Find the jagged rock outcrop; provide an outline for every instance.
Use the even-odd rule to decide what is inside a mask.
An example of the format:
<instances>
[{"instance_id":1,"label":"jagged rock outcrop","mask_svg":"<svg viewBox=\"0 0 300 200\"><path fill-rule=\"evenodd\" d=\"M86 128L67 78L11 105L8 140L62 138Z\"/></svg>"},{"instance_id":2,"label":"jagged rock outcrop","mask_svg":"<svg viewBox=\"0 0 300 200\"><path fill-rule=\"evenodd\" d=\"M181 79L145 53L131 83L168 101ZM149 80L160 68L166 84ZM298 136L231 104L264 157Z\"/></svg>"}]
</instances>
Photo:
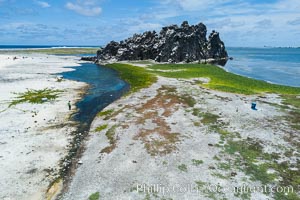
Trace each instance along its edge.
<instances>
[{"instance_id":1,"label":"jagged rock outcrop","mask_svg":"<svg viewBox=\"0 0 300 200\"><path fill-rule=\"evenodd\" d=\"M98 59L97 58L96 56L84 56L83 58L82 56L80 60L85 61L90 61L94 62Z\"/></svg>"},{"instance_id":2,"label":"jagged rock outcrop","mask_svg":"<svg viewBox=\"0 0 300 200\"><path fill-rule=\"evenodd\" d=\"M97 52L97 59L100 61L104 61L114 59L118 61L127 60L142 60L151 59L160 62L168 62L172 63L183 62L191 62L203 60L207 61L208 60L217 62L222 61L226 63L228 56L224 44L219 37L219 33L214 31L209 36L207 40L206 36L207 32L206 26L202 23L190 26L186 20L180 26L174 25L163 27L159 34L154 31L148 31L141 34L136 34L129 38L119 43L111 40L111 42Z\"/></svg>"}]
</instances>

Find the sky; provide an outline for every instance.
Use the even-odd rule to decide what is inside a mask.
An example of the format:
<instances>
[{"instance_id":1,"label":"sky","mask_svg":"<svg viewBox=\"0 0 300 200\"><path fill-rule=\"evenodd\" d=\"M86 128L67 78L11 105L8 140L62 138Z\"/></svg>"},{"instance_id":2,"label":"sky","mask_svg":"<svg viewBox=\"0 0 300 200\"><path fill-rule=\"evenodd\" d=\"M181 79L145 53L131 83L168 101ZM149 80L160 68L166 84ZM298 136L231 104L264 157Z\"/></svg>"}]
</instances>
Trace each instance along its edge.
<instances>
[{"instance_id":1,"label":"sky","mask_svg":"<svg viewBox=\"0 0 300 200\"><path fill-rule=\"evenodd\" d=\"M119 41L131 36L135 33L140 33L150 30L160 31L162 27L174 24L180 25L184 20L188 21L190 25L202 22L207 26L208 34L213 30L218 31L226 46L233 47L261 47L265 46L300 47L300 0L295 0L0 0L0 45L82 45L102 46L112 40Z\"/></svg>"}]
</instances>

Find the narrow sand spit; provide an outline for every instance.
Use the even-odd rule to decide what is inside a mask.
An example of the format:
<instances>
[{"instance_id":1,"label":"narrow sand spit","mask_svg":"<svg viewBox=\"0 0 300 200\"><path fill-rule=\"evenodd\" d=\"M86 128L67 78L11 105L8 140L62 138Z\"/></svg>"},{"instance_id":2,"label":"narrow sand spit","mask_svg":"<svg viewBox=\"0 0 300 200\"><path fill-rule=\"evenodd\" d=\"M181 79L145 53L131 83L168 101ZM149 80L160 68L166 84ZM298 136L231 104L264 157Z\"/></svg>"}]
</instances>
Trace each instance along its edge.
<instances>
[{"instance_id":1,"label":"narrow sand spit","mask_svg":"<svg viewBox=\"0 0 300 200\"><path fill-rule=\"evenodd\" d=\"M63 158L67 152L67 147L72 137L70 134L74 129L69 118L71 113L76 112L75 103L80 97L86 84L78 82L67 80L58 81L56 74L73 69L63 67L68 66L78 66L78 58L70 56L29 55L0 55L0 143L0 199L26 199L30 200L39 199L45 199L44 195L49 185L54 179L58 172L58 168L59 160ZM11 101L17 96L15 93L24 92L28 89L45 89L45 88L62 90L58 98L41 104L22 103L8 108ZM73 105L71 111L69 111L67 104L70 99Z\"/></svg>"},{"instance_id":2,"label":"narrow sand spit","mask_svg":"<svg viewBox=\"0 0 300 200\"><path fill-rule=\"evenodd\" d=\"M272 104L280 104L280 98L276 95L269 94L264 96L246 96L213 91L200 87L195 80L182 80L159 77L158 81L150 87L125 97L113 103L106 108L106 115L96 118L91 127L89 138L86 143L86 150L80 162L81 164L73 178L69 190L61 199L70 200L84 200L94 193L99 192L101 199L108 200L171 199L175 200L236 199L273 199L272 193L268 194L261 191L255 191L251 193L234 192L234 187L242 187L244 183L247 187L262 186L261 181L250 170L249 174L243 169L247 168L239 153L228 154L245 141L245 148L254 146L251 152L261 151L265 155L280 155L280 159L296 163L300 152L296 152L284 157L285 152L297 149L286 139L292 134L296 135L296 131L291 128L284 118L286 114ZM250 106L254 99L258 104L258 111L251 110ZM272 186L277 180L266 182L266 186ZM255 160L257 165L264 160ZM294 137L294 140L299 140L299 135ZM272 173L272 168L265 173ZM94 130L98 127L98 132Z\"/></svg>"}]
</instances>

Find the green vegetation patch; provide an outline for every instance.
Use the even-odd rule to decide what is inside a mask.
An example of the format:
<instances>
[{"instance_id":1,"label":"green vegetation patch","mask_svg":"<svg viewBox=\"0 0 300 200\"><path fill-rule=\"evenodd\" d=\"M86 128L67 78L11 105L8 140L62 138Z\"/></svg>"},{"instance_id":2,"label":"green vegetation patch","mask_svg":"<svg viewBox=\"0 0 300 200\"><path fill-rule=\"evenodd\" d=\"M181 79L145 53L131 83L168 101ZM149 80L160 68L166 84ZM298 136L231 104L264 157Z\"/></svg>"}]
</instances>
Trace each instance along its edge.
<instances>
[{"instance_id":1,"label":"green vegetation patch","mask_svg":"<svg viewBox=\"0 0 300 200\"><path fill-rule=\"evenodd\" d=\"M201 110L198 108L193 108L192 113L195 117L196 116L200 117L201 115Z\"/></svg>"},{"instance_id":2,"label":"green vegetation patch","mask_svg":"<svg viewBox=\"0 0 300 200\"><path fill-rule=\"evenodd\" d=\"M268 169L271 169L268 165L264 163L262 164L258 164L258 160L263 160L267 159L269 160L271 159L269 155L270 154L263 153L263 148L260 143L250 140L248 141L227 141L227 143L225 146L225 152L229 153L230 154L234 154L238 153L241 156L242 160L240 159L236 159L236 161L235 165L238 166L243 166L245 169L245 173L251 176L252 180L258 180L262 182L264 184L270 183L276 178L276 174L268 173Z\"/></svg>"},{"instance_id":3,"label":"green vegetation patch","mask_svg":"<svg viewBox=\"0 0 300 200\"><path fill-rule=\"evenodd\" d=\"M224 193L221 191L224 191L223 187L220 186L220 184L215 185L215 184L208 183L201 181L195 181L196 187L196 189L204 194L204 196L210 199L217 200L227 200ZM213 185L214 185L214 190L211 190L210 186Z\"/></svg>"},{"instance_id":4,"label":"green vegetation patch","mask_svg":"<svg viewBox=\"0 0 300 200\"><path fill-rule=\"evenodd\" d=\"M202 125L201 124L200 122L194 122L194 124L193 122L194 126L198 127Z\"/></svg>"},{"instance_id":5,"label":"green vegetation patch","mask_svg":"<svg viewBox=\"0 0 300 200\"><path fill-rule=\"evenodd\" d=\"M184 164L182 164L178 166L178 168L180 171L187 172L188 170L186 165Z\"/></svg>"},{"instance_id":6,"label":"green vegetation patch","mask_svg":"<svg viewBox=\"0 0 300 200\"><path fill-rule=\"evenodd\" d=\"M211 175L221 179L226 179L230 178L227 174L227 176L220 173L215 172L214 171Z\"/></svg>"},{"instance_id":7,"label":"green vegetation patch","mask_svg":"<svg viewBox=\"0 0 300 200\"><path fill-rule=\"evenodd\" d=\"M279 163L276 162L268 163L268 166L278 172L278 174L280 177L280 186L283 186L288 187L292 186L295 192L299 192L300 190L299 186L300 184L300 169L299 171L300 165L300 161L298 160L296 165L294 164L293 164L294 169L291 169L291 164L287 161Z\"/></svg>"},{"instance_id":8,"label":"green vegetation patch","mask_svg":"<svg viewBox=\"0 0 300 200\"><path fill-rule=\"evenodd\" d=\"M179 134L177 133L168 133L164 135L163 134L163 139L154 139L150 141L146 141L145 143L145 147L148 153L150 153L151 156L160 155L164 155L170 153L176 149L176 145L175 145L179 140Z\"/></svg>"},{"instance_id":9,"label":"green vegetation patch","mask_svg":"<svg viewBox=\"0 0 300 200\"><path fill-rule=\"evenodd\" d=\"M249 141L227 141L227 145L225 145L225 151L230 154L233 154L237 152L244 158L245 158L251 162L257 161L256 160L257 158L263 155L263 151L262 153L263 148L261 144L258 142L249 139Z\"/></svg>"},{"instance_id":10,"label":"green vegetation patch","mask_svg":"<svg viewBox=\"0 0 300 200\"><path fill-rule=\"evenodd\" d=\"M219 116L211 113L205 112L201 112L201 110L197 108L194 108L192 111L192 113L193 115L198 117L202 117L201 122L206 125L214 124L218 122Z\"/></svg>"},{"instance_id":11,"label":"green vegetation patch","mask_svg":"<svg viewBox=\"0 0 300 200\"><path fill-rule=\"evenodd\" d=\"M206 125L209 124L211 124L216 123L219 117L220 116L210 113L203 113L201 114L202 118L201 122Z\"/></svg>"},{"instance_id":12,"label":"green vegetation patch","mask_svg":"<svg viewBox=\"0 0 300 200\"><path fill-rule=\"evenodd\" d=\"M146 88L150 86L155 82L157 81L157 79L155 75L154 75L144 68L126 64L114 63L115 64L110 64L106 65L106 66L115 70L119 72L121 78L130 84L131 93L132 92L136 92L141 89L144 88Z\"/></svg>"},{"instance_id":13,"label":"green vegetation patch","mask_svg":"<svg viewBox=\"0 0 300 200\"><path fill-rule=\"evenodd\" d=\"M153 62L149 60L137 60L135 61L129 61L129 63L136 64L142 64L149 65L153 64Z\"/></svg>"},{"instance_id":14,"label":"green vegetation patch","mask_svg":"<svg viewBox=\"0 0 300 200\"><path fill-rule=\"evenodd\" d=\"M300 94L300 87L293 87L271 84L266 82L245 77L228 72L221 68L213 65L203 64L159 64L148 67L152 70L152 73L155 73L161 76L173 78L187 78L185 79L194 78L205 77L210 79L210 82L207 84L200 84L203 86L208 88L222 91L226 92L246 94L268 93L291 94ZM174 69L173 71L161 71L164 70L171 70Z\"/></svg>"},{"instance_id":15,"label":"green vegetation patch","mask_svg":"<svg viewBox=\"0 0 300 200\"><path fill-rule=\"evenodd\" d=\"M191 95L187 94L179 94L177 93L177 89L174 87L167 86L165 85L161 85L163 86L159 89L158 90L159 94L166 95L166 97L173 98L175 98L179 100L179 102L188 105L190 107L194 107L194 106L196 103L196 101Z\"/></svg>"},{"instance_id":16,"label":"green vegetation patch","mask_svg":"<svg viewBox=\"0 0 300 200\"><path fill-rule=\"evenodd\" d=\"M108 110L99 112L99 113L96 115L100 117L105 116L109 118L112 114L114 111L114 109L110 109Z\"/></svg>"},{"instance_id":17,"label":"green vegetation patch","mask_svg":"<svg viewBox=\"0 0 300 200\"><path fill-rule=\"evenodd\" d=\"M225 144L223 147L224 151L221 156L225 153L229 154L234 156L234 160L228 159L230 160L220 162L217 168L226 171L230 171L233 169L242 171L249 176L252 181L260 181L264 185L270 184L274 184L278 187L285 188L290 188L290 190L282 193L280 192L276 192L272 194L276 200L286 199L287 200L300 198L296 193L299 192L300 178L300 171L298 170L300 167L300 160L293 164L287 157L287 160L279 162L279 160L284 160L279 153L267 153L263 151L263 144L259 141L249 138L242 140L236 140L240 137L238 133L228 133L224 134L221 134L222 140ZM215 156L213 160L222 161L219 157ZM224 178L218 174L212 174L220 178ZM288 150L287 155L291 154ZM266 191L268 193L272 191Z\"/></svg>"},{"instance_id":18,"label":"green vegetation patch","mask_svg":"<svg viewBox=\"0 0 300 200\"><path fill-rule=\"evenodd\" d=\"M287 161L279 163L276 161L280 158L278 154L274 153L271 154L263 152L263 148L261 144L255 141L249 139L245 141L227 141L227 144L225 146L225 152L231 154L235 154L237 153L241 156L235 160L235 166L241 166L246 174L250 175L252 180L258 180L265 184L272 183L275 179L279 179L279 186L292 186L295 190L299 191L298 187L300 183L300 170L293 170L292 167L296 167L298 169L300 166L300 161L296 165L292 164ZM270 173L269 169L275 172Z\"/></svg>"},{"instance_id":19,"label":"green vegetation patch","mask_svg":"<svg viewBox=\"0 0 300 200\"><path fill-rule=\"evenodd\" d=\"M227 136L232 134L232 133L224 129L218 128L217 131L222 137Z\"/></svg>"},{"instance_id":20,"label":"green vegetation patch","mask_svg":"<svg viewBox=\"0 0 300 200\"><path fill-rule=\"evenodd\" d=\"M110 145L101 150L100 153L111 153L116 147L117 139L115 138L115 134L117 133L115 133L117 126L118 125L115 125L113 126L107 130L106 134L105 134L107 138L109 141Z\"/></svg>"},{"instance_id":21,"label":"green vegetation patch","mask_svg":"<svg viewBox=\"0 0 300 200\"><path fill-rule=\"evenodd\" d=\"M95 127L95 132L100 132L108 127L108 125L106 124L99 126L96 128Z\"/></svg>"},{"instance_id":22,"label":"green vegetation patch","mask_svg":"<svg viewBox=\"0 0 300 200\"><path fill-rule=\"evenodd\" d=\"M246 200L251 200L251 191L242 191L236 190L234 194L234 196L239 197L239 199Z\"/></svg>"},{"instance_id":23,"label":"green vegetation patch","mask_svg":"<svg viewBox=\"0 0 300 200\"><path fill-rule=\"evenodd\" d=\"M196 166L198 166L204 163L203 160L192 159L192 164Z\"/></svg>"},{"instance_id":24,"label":"green vegetation patch","mask_svg":"<svg viewBox=\"0 0 300 200\"><path fill-rule=\"evenodd\" d=\"M283 104L286 106L280 106L283 108L289 110L288 114L287 118L286 116L287 121L291 122L291 127L297 130L300 130L300 95L281 95L281 96L283 99ZM288 108L287 105L293 106L291 107L293 108Z\"/></svg>"},{"instance_id":25,"label":"green vegetation patch","mask_svg":"<svg viewBox=\"0 0 300 200\"><path fill-rule=\"evenodd\" d=\"M300 200L300 197L294 192L285 192L287 193L282 192L278 192L273 196L275 196L275 200Z\"/></svg>"},{"instance_id":26,"label":"green vegetation patch","mask_svg":"<svg viewBox=\"0 0 300 200\"><path fill-rule=\"evenodd\" d=\"M9 107L22 103L28 102L29 103L36 104L40 104L45 102L49 100L55 100L59 95L62 91L60 90L54 90L47 88L39 90L30 89L27 89L27 91L22 93L15 93L17 96L14 100L13 99L9 105Z\"/></svg>"},{"instance_id":27,"label":"green vegetation patch","mask_svg":"<svg viewBox=\"0 0 300 200\"><path fill-rule=\"evenodd\" d=\"M99 200L100 198L100 194L101 193L98 192L94 193L89 196L89 200Z\"/></svg>"},{"instance_id":28,"label":"green vegetation patch","mask_svg":"<svg viewBox=\"0 0 300 200\"><path fill-rule=\"evenodd\" d=\"M98 49L100 48L46 48L44 49L30 49L20 50L16 50L10 51L12 50L7 51L3 51L1 52L10 53L33 53L50 54L59 54L63 55L80 54L94 54L96 55Z\"/></svg>"},{"instance_id":29,"label":"green vegetation patch","mask_svg":"<svg viewBox=\"0 0 300 200\"><path fill-rule=\"evenodd\" d=\"M226 171L230 170L232 167L230 162L222 162L218 164L218 168Z\"/></svg>"},{"instance_id":30,"label":"green vegetation patch","mask_svg":"<svg viewBox=\"0 0 300 200\"><path fill-rule=\"evenodd\" d=\"M179 96L180 100L188 105L188 106L193 107L196 103L196 101L192 96L188 95L183 95Z\"/></svg>"},{"instance_id":31,"label":"green vegetation patch","mask_svg":"<svg viewBox=\"0 0 300 200\"><path fill-rule=\"evenodd\" d=\"M195 181L195 185L196 183L197 187L199 190L203 190L204 188L207 184L206 182L200 181Z\"/></svg>"},{"instance_id":32,"label":"green vegetation patch","mask_svg":"<svg viewBox=\"0 0 300 200\"><path fill-rule=\"evenodd\" d=\"M300 95L283 95L281 96L283 99L283 104L288 105L292 105L294 108L299 109L300 109Z\"/></svg>"},{"instance_id":33,"label":"green vegetation patch","mask_svg":"<svg viewBox=\"0 0 300 200\"><path fill-rule=\"evenodd\" d=\"M123 110L129 107L126 106L116 111L113 109L111 109L104 111L98 113L97 116L102 117L104 116L104 118L102 119L107 120L108 120L116 116L121 113L122 113Z\"/></svg>"},{"instance_id":34,"label":"green vegetation patch","mask_svg":"<svg viewBox=\"0 0 300 200\"><path fill-rule=\"evenodd\" d=\"M108 130L106 133L107 134L105 134L109 141L111 145L115 143L116 142L115 137L115 131L117 127L115 124L114 126L113 126L109 129Z\"/></svg>"},{"instance_id":35,"label":"green vegetation patch","mask_svg":"<svg viewBox=\"0 0 300 200\"><path fill-rule=\"evenodd\" d=\"M287 119L288 120L292 123L291 126L296 129L299 130L300 130L300 109L298 110L290 111L288 116Z\"/></svg>"}]
</instances>

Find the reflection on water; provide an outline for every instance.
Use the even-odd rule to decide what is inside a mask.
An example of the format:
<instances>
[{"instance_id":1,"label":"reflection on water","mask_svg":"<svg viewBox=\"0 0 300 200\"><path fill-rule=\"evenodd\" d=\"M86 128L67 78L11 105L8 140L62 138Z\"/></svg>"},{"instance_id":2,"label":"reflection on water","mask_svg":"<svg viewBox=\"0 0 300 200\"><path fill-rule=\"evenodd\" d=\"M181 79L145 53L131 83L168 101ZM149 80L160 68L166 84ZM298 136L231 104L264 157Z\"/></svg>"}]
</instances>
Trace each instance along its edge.
<instances>
[{"instance_id":1,"label":"reflection on water","mask_svg":"<svg viewBox=\"0 0 300 200\"><path fill-rule=\"evenodd\" d=\"M235 58L232 60L228 60L227 64L225 65L225 69L231 72L245 76L278 84L294 86L300 86L300 49L294 48L227 48L229 56Z\"/></svg>"}]
</instances>

